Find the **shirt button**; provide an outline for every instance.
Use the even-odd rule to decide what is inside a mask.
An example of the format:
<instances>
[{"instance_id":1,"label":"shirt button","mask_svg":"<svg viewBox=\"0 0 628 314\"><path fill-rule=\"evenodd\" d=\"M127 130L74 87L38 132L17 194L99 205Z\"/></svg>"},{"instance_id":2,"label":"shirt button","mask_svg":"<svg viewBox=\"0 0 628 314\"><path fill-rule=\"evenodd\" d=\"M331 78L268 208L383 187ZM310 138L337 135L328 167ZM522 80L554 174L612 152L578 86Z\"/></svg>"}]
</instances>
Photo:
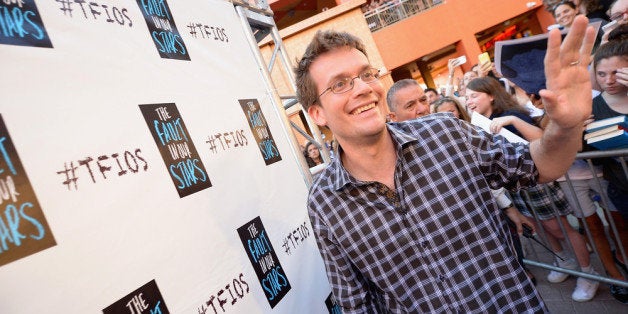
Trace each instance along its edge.
<instances>
[{"instance_id":1,"label":"shirt button","mask_svg":"<svg viewBox=\"0 0 628 314\"><path fill-rule=\"evenodd\" d=\"M422 240L421 245L423 248L428 248L429 244L429 242L427 241L423 241Z\"/></svg>"},{"instance_id":2,"label":"shirt button","mask_svg":"<svg viewBox=\"0 0 628 314\"><path fill-rule=\"evenodd\" d=\"M438 280L442 282L446 280L444 279L446 279L444 275L440 274L442 275L438 275Z\"/></svg>"}]
</instances>

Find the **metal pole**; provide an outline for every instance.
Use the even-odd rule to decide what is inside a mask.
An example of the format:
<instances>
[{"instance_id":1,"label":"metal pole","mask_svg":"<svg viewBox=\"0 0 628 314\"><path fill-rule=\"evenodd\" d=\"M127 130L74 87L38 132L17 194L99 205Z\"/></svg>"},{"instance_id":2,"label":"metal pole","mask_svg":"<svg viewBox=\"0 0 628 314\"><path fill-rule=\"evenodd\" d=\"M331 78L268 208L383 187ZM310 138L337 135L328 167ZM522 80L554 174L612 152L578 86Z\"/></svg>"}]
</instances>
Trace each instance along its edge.
<instances>
[{"instance_id":1,"label":"metal pole","mask_svg":"<svg viewBox=\"0 0 628 314\"><path fill-rule=\"evenodd\" d=\"M290 68L291 63L286 52L283 48L284 46L280 35L276 27L273 27L271 31L271 35L279 52L280 57L286 73L292 87L296 93L296 85L294 76L291 67ZM301 108L309 129L311 132L316 142L320 143L322 148L321 153L324 163L329 163L331 160L330 154L322 138L320 130L317 126L312 120L308 113Z\"/></svg>"},{"instance_id":2,"label":"metal pole","mask_svg":"<svg viewBox=\"0 0 628 314\"><path fill-rule=\"evenodd\" d=\"M288 118L280 98L272 83L272 79L268 70L265 65L265 61L262 56L247 19L247 15L243 6L234 3L236 11L239 17L242 27L245 32L246 36L245 36L254 55L261 73L264 79L264 83L274 107L275 111L282 121L282 128L285 135L289 138L292 143L291 147L291 151L294 157L300 161L300 170L305 182L308 187L311 186L313 180L304 156L301 152L295 148L300 147L293 132L289 131L290 130Z\"/></svg>"},{"instance_id":3,"label":"metal pole","mask_svg":"<svg viewBox=\"0 0 628 314\"><path fill-rule=\"evenodd\" d=\"M628 287L628 281L624 281L605 277L599 275L595 275L579 271L572 270L558 267L555 266L526 259L523 259L524 264L564 273L579 277L581 277L594 280L624 287Z\"/></svg>"}]
</instances>

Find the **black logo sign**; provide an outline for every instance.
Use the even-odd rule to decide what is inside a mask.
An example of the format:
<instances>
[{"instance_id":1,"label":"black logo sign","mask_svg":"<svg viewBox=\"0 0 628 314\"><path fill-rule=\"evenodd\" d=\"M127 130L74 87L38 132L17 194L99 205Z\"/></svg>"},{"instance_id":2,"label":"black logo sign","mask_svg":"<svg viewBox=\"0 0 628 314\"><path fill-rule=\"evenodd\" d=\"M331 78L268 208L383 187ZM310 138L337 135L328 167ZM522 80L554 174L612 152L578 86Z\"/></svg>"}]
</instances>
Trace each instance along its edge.
<instances>
[{"instance_id":1,"label":"black logo sign","mask_svg":"<svg viewBox=\"0 0 628 314\"><path fill-rule=\"evenodd\" d=\"M281 160L281 157L262 111L258 102L256 99L244 99L239 101L260 150L266 165L269 165Z\"/></svg>"},{"instance_id":2,"label":"black logo sign","mask_svg":"<svg viewBox=\"0 0 628 314\"><path fill-rule=\"evenodd\" d=\"M127 295L121 299L102 310L104 314L121 314L125 313L132 314L170 314L156 283L155 280L151 280L151 281Z\"/></svg>"},{"instance_id":3,"label":"black logo sign","mask_svg":"<svg viewBox=\"0 0 628 314\"><path fill-rule=\"evenodd\" d=\"M174 102L164 104L149 104L139 105L141 110L160 152L180 197L184 197L212 186L211 182L203 165L181 117Z\"/></svg>"},{"instance_id":4,"label":"black logo sign","mask_svg":"<svg viewBox=\"0 0 628 314\"><path fill-rule=\"evenodd\" d=\"M51 48L53 47L40 16L37 8L33 0L14 0L10 1L3 1L0 5L0 44L16 45L21 46L29 46Z\"/></svg>"},{"instance_id":5,"label":"black logo sign","mask_svg":"<svg viewBox=\"0 0 628 314\"><path fill-rule=\"evenodd\" d=\"M26 174L1 116L0 117L0 203L2 207L0 214L0 266L51 247L57 245L45 218L29 180Z\"/></svg>"},{"instance_id":6,"label":"black logo sign","mask_svg":"<svg viewBox=\"0 0 628 314\"><path fill-rule=\"evenodd\" d=\"M179 33L166 0L136 0L144 16L152 38L160 55L161 58L184 60L190 60L190 56L183 40Z\"/></svg>"},{"instance_id":7,"label":"black logo sign","mask_svg":"<svg viewBox=\"0 0 628 314\"><path fill-rule=\"evenodd\" d=\"M254 219L237 230L241 240L266 296L271 308L275 307L291 288L289 281L283 269L280 264L266 231L259 216Z\"/></svg>"},{"instance_id":8,"label":"black logo sign","mask_svg":"<svg viewBox=\"0 0 628 314\"><path fill-rule=\"evenodd\" d=\"M335 298L331 292L327 298L326 297L325 303L328 310L330 314L341 314L343 313L341 308L337 303Z\"/></svg>"}]
</instances>

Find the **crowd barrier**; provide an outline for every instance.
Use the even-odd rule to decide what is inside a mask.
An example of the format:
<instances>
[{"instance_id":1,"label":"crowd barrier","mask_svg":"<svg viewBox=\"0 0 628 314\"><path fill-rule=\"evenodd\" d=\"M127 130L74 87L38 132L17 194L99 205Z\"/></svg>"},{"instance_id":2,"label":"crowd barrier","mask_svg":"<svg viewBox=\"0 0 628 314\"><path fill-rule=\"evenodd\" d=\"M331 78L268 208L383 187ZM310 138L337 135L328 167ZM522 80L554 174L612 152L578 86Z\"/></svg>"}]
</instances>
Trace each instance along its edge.
<instances>
[{"instance_id":1,"label":"crowd barrier","mask_svg":"<svg viewBox=\"0 0 628 314\"><path fill-rule=\"evenodd\" d=\"M620 232L627 232L613 221L609 207L610 201L605 189L601 188L603 178L596 175L595 165L604 158L615 158L619 163L624 176L628 179L628 169L626 161L628 157L628 149L618 149L606 151L595 151L579 153L576 158L587 162L596 186L600 189L603 193L592 193L591 196L598 208L596 212L604 224L606 236L611 246L618 255L623 257L623 261L628 261L626 257L626 243L621 242ZM573 256L573 246L566 234L566 228L575 228L586 236L587 244L591 254L591 261L600 275L594 275L575 270L563 268L539 259L540 250L546 250L532 244L530 239L523 240L524 246L532 250L531 254L527 254L524 263L531 266L562 272L571 275L591 279L610 284L628 287L628 280L617 280L605 275L605 269L599 265L603 264L598 253L599 249L595 244L591 234L590 227L584 219L579 219L572 215L568 216L569 225L565 226L558 221L564 237L563 243L567 244L567 248ZM573 182L567 174L565 177L568 188L563 190L564 194L571 193L575 195ZM537 227L537 238L548 246L547 235L543 229ZM577 208L572 209L582 211L581 205L577 203ZM628 275L619 267L624 276ZM553 210L557 212L556 207L552 204Z\"/></svg>"}]
</instances>

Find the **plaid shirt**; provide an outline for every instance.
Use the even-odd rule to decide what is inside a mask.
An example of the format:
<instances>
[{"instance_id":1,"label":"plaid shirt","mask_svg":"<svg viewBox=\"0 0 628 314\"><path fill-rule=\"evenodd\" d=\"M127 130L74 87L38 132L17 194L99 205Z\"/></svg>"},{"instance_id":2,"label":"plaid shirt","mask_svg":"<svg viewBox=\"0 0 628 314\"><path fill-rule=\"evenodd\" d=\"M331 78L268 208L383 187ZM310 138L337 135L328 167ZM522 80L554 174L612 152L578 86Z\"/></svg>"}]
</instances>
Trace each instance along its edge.
<instances>
[{"instance_id":1,"label":"plaid shirt","mask_svg":"<svg viewBox=\"0 0 628 314\"><path fill-rule=\"evenodd\" d=\"M533 163L527 146L510 144L500 136L494 137L446 114L434 114L420 119L387 125L396 148L398 157L394 178L396 189L392 190L379 182L359 182L345 170L338 158L319 176L310 191L308 206L317 242L325 264L332 291L345 313L465 312L546 312L544 303L518 263L511 247L511 239L501 212L495 203L489 188L503 187L516 188L535 184L538 173Z\"/></svg>"},{"instance_id":2,"label":"plaid shirt","mask_svg":"<svg viewBox=\"0 0 628 314\"><path fill-rule=\"evenodd\" d=\"M556 182L546 184L542 184L515 192L510 193L513 201L513 205L524 215L528 217L535 218L535 213L538 220L546 220L554 218L558 215L563 217L574 212L566 198L563 190Z\"/></svg>"}]
</instances>

